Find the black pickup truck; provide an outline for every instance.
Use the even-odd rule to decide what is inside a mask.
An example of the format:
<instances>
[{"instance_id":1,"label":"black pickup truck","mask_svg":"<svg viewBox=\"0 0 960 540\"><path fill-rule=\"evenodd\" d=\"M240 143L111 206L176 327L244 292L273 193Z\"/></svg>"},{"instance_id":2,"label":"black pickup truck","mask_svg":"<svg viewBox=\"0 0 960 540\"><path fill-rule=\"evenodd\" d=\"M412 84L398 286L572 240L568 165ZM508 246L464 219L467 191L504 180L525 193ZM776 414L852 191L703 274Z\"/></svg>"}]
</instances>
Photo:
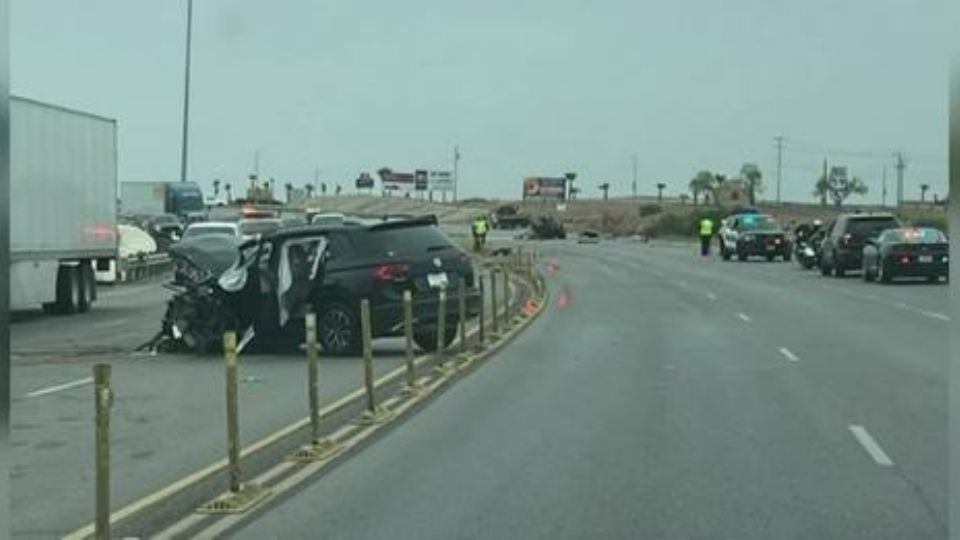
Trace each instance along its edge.
<instances>
[{"instance_id":1,"label":"black pickup truck","mask_svg":"<svg viewBox=\"0 0 960 540\"><path fill-rule=\"evenodd\" d=\"M522 229L531 226L531 221L529 217L521 214L518 208L514 206L507 205L496 208L491 216L491 224L494 229Z\"/></svg>"}]
</instances>

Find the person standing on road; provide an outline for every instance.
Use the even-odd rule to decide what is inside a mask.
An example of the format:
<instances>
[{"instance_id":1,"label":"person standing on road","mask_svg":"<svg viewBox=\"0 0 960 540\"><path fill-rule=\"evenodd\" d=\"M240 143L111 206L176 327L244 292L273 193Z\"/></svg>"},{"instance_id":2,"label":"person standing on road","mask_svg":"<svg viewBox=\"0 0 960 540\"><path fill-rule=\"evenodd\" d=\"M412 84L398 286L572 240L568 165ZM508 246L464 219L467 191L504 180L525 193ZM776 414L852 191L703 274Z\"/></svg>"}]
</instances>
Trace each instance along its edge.
<instances>
[{"instance_id":1,"label":"person standing on road","mask_svg":"<svg viewBox=\"0 0 960 540\"><path fill-rule=\"evenodd\" d=\"M485 216L479 216L474 219L472 226L472 230L474 241L475 251L480 251L484 245L487 229L487 221Z\"/></svg>"},{"instance_id":2,"label":"person standing on road","mask_svg":"<svg viewBox=\"0 0 960 540\"><path fill-rule=\"evenodd\" d=\"M701 242L701 256L708 256L710 253L710 246L713 235L713 231L714 225L712 220L708 217L703 217L699 223L699 234Z\"/></svg>"}]
</instances>

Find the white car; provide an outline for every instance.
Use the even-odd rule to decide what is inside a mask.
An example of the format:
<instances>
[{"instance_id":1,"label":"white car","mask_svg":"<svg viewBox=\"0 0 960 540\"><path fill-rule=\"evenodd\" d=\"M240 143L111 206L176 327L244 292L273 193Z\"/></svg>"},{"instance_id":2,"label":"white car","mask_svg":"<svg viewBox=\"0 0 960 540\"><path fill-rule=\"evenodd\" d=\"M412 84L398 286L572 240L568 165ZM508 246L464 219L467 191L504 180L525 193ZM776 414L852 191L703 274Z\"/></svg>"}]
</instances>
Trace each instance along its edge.
<instances>
[{"instance_id":1,"label":"white car","mask_svg":"<svg viewBox=\"0 0 960 540\"><path fill-rule=\"evenodd\" d=\"M282 223L280 219L271 218L267 219L242 219L236 222L203 222L191 224L184 233L183 240L203 235L216 234L227 235L236 238L238 243L257 238L262 234L279 229Z\"/></svg>"},{"instance_id":2,"label":"white car","mask_svg":"<svg viewBox=\"0 0 960 540\"><path fill-rule=\"evenodd\" d=\"M242 240L244 241L257 238L262 234L274 231L282 227L282 220L274 218L259 218L257 219L241 219L238 223Z\"/></svg>"},{"instance_id":3,"label":"white car","mask_svg":"<svg viewBox=\"0 0 960 540\"><path fill-rule=\"evenodd\" d=\"M184 232L182 238L184 240L201 236L215 234L231 236L239 240L241 239L241 231L239 222L201 222L190 224Z\"/></svg>"},{"instance_id":4,"label":"white car","mask_svg":"<svg viewBox=\"0 0 960 540\"><path fill-rule=\"evenodd\" d=\"M346 221L346 216L341 213L320 213L312 216L310 223L314 225L331 226L341 225Z\"/></svg>"}]
</instances>

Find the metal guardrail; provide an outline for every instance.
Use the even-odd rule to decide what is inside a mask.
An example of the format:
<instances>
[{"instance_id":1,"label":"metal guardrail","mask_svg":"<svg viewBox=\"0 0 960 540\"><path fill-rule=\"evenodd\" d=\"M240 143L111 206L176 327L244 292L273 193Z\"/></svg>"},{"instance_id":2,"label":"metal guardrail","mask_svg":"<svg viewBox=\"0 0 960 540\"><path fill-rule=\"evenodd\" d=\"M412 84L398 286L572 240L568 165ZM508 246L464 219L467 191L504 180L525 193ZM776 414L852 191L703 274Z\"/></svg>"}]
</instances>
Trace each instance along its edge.
<instances>
[{"instance_id":1,"label":"metal guardrail","mask_svg":"<svg viewBox=\"0 0 960 540\"><path fill-rule=\"evenodd\" d=\"M118 282L129 282L147 279L163 275L169 272L173 269L173 263L167 254L163 253L159 253L140 257L131 257L120 260L117 271Z\"/></svg>"}]
</instances>

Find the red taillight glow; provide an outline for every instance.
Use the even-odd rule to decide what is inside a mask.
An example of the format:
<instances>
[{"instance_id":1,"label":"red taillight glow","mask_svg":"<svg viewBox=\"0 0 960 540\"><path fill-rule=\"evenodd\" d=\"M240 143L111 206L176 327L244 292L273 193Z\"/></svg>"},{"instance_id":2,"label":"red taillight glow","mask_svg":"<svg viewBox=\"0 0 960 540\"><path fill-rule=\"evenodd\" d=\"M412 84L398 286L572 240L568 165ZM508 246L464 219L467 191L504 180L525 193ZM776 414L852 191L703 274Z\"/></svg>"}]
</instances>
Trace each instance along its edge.
<instances>
[{"instance_id":1,"label":"red taillight glow","mask_svg":"<svg viewBox=\"0 0 960 540\"><path fill-rule=\"evenodd\" d=\"M774 243L779 244L781 243L781 239L779 238L775 238L774 241Z\"/></svg>"},{"instance_id":2,"label":"red taillight glow","mask_svg":"<svg viewBox=\"0 0 960 540\"><path fill-rule=\"evenodd\" d=\"M909 263L910 261L910 257L906 256L901 256L900 258L900 262L903 263Z\"/></svg>"},{"instance_id":3,"label":"red taillight glow","mask_svg":"<svg viewBox=\"0 0 960 540\"><path fill-rule=\"evenodd\" d=\"M388 281L402 279L406 274L408 270L408 266L404 264L384 264L375 268L374 273L375 278L381 281Z\"/></svg>"},{"instance_id":4,"label":"red taillight glow","mask_svg":"<svg viewBox=\"0 0 960 540\"><path fill-rule=\"evenodd\" d=\"M847 233L842 236L841 239L842 244L847 245L849 244L852 238L851 234Z\"/></svg>"}]
</instances>

